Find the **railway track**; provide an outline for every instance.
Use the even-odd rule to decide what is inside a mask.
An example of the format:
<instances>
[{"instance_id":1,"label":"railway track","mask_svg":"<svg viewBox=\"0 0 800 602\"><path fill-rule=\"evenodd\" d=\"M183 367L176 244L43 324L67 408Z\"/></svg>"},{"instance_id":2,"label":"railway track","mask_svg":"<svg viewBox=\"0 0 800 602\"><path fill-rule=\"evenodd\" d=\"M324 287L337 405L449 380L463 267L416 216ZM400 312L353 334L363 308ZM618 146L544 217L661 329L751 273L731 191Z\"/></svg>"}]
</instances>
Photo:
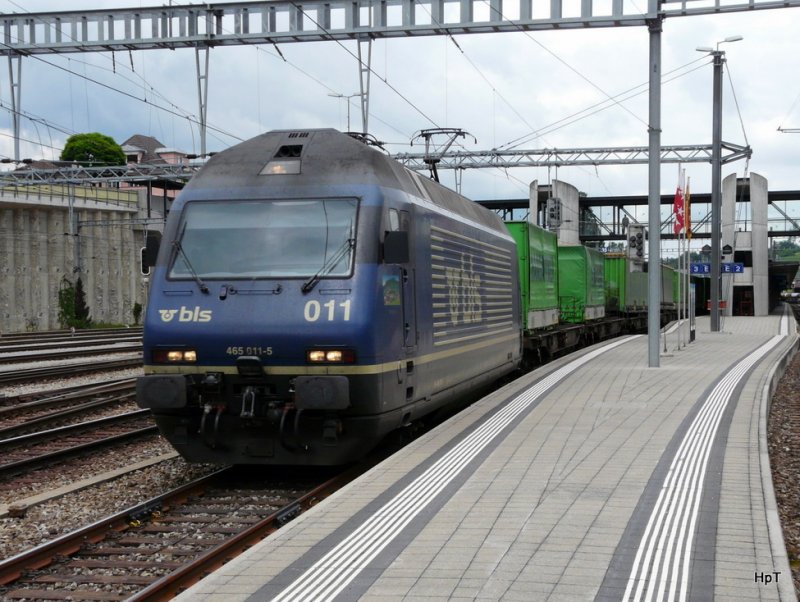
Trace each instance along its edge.
<instances>
[{"instance_id":1,"label":"railway track","mask_svg":"<svg viewBox=\"0 0 800 602\"><path fill-rule=\"evenodd\" d=\"M68 393L54 394L37 400L0 407L0 440L12 438L41 428L48 425L57 426L65 422L87 414L133 402L135 395L135 378L119 380L111 384L86 386Z\"/></svg>"},{"instance_id":2,"label":"railway track","mask_svg":"<svg viewBox=\"0 0 800 602\"><path fill-rule=\"evenodd\" d=\"M16 395L6 395L0 399L0 420L7 416L11 416L20 411L24 412L26 407L39 407L44 408L69 403L75 400L86 400L94 396L118 393L135 386L135 377L130 377L75 385Z\"/></svg>"},{"instance_id":3,"label":"railway track","mask_svg":"<svg viewBox=\"0 0 800 602\"><path fill-rule=\"evenodd\" d=\"M138 326L133 328L101 329L67 330L22 333L0 334L0 352L4 351L6 347L18 345L33 345L50 343L59 344L63 346L77 346L88 340L95 341L99 340L106 341L137 336L141 339L143 328Z\"/></svg>"},{"instance_id":4,"label":"railway track","mask_svg":"<svg viewBox=\"0 0 800 602\"><path fill-rule=\"evenodd\" d=\"M83 375L96 372L142 367L142 357L100 361L93 361L59 366L37 367L0 371L0 386L23 383L30 381L39 381L47 379Z\"/></svg>"},{"instance_id":5,"label":"railway track","mask_svg":"<svg viewBox=\"0 0 800 602\"><path fill-rule=\"evenodd\" d=\"M143 437L157 432L157 428L153 423L148 410L138 410L131 412L34 433L10 438L0 441L0 478L8 477L106 446L113 445L128 440Z\"/></svg>"},{"instance_id":6,"label":"railway track","mask_svg":"<svg viewBox=\"0 0 800 602\"><path fill-rule=\"evenodd\" d=\"M50 348L24 346L20 347L13 346L13 351L0 350L0 361L4 364L17 364L27 362L32 362L56 360L77 357L103 355L119 353L141 352L142 348L141 338L122 341L116 341L110 345L95 342L67 348L63 346Z\"/></svg>"},{"instance_id":7,"label":"railway track","mask_svg":"<svg viewBox=\"0 0 800 602\"><path fill-rule=\"evenodd\" d=\"M13 557L0 564L0 597L5 600L36 599L103 600L167 600L245 550L335 491L370 467L370 463L355 467L320 484L321 476L313 473L299 478L295 468L288 484L276 485L272 477L262 477L259 483L250 474L243 484L232 469L226 469Z\"/></svg>"}]
</instances>

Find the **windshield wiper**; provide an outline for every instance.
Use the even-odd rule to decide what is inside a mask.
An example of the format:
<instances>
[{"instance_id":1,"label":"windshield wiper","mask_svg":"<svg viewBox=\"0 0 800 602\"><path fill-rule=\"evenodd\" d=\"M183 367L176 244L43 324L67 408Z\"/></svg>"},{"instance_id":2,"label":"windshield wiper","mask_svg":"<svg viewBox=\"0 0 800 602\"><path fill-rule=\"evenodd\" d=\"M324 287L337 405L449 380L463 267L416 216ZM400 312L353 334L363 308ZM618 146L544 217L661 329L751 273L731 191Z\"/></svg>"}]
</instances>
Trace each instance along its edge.
<instances>
[{"instance_id":1,"label":"windshield wiper","mask_svg":"<svg viewBox=\"0 0 800 602\"><path fill-rule=\"evenodd\" d=\"M310 292L319 281L323 277L332 271L345 256L353 247L355 242L353 238L347 238L339 248L323 265L320 270L302 285L301 290L303 294Z\"/></svg>"},{"instance_id":2,"label":"windshield wiper","mask_svg":"<svg viewBox=\"0 0 800 602\"><path fill-rule=\"evenodd\" d=\"M190 273L200 289L204 294L208 294L209 292L208 286L202 280L193 267L185 251L182 246L182 241L186 230L187 222L184 222L180 234L172 244L173 246L173 263L177 254L180 254Z\"/></svg>"}]
</instances>

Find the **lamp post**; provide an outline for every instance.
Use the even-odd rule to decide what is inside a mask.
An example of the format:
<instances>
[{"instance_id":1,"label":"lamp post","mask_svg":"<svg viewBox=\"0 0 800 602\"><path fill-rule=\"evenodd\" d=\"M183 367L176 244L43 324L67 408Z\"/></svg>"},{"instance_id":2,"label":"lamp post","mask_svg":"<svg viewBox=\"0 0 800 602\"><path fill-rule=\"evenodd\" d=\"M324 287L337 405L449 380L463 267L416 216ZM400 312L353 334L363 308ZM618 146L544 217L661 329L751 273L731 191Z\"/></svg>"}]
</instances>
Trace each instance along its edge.
<instances>
[{"instance_id":1,"label":"lamp post","mask_svg":"<svg viewBox=\"0 0 800 602\"><path fill-rule=\"evenodd\" d=\"M341 98L346 100L347 110L347 131L350 132L350 99L354 97L361 96L361 93L354 93L349 95L345 95L337 93L329 93L328 96L336 98Z\"/></svg>"},{"instance_id":2,"label":"lamp post","mask_svg":"<svg viewBox=\"0 0 800 602\"><path fill-rule=\"evenodd\" d=\"M711 289L710 293L711 315L711 332L720 332L720 277L721 199L721 146L722 124L722 77L725 52L718 49L720 44L743 40L742 35L728 37L717 43L715 49L708 47L699 47L695 50L709 53L713 58L713 100L712 123L712 175L711 198L712 207L711 216L712 227L711 238Z\"/></svg>"}]
</instances>

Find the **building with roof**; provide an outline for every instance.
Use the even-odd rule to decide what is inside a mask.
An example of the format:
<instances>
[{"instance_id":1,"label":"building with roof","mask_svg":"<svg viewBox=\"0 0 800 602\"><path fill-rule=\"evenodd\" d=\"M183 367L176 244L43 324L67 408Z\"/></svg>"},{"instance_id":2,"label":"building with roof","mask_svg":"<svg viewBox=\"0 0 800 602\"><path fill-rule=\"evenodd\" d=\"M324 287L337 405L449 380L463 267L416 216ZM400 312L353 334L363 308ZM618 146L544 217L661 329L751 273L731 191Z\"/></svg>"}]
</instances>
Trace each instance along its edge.
<instances>
[{"instance_id":1,"label":"building with roof","mask_svg":"<svg viewBox=\"0 0 800 602\"><path fill-rule=\"evenodd\" d=\"M143 164L177 164L188 163L188 155L181 151L167 147L154 137L137 134L129 138L121 144L122 149L126 156L128 163Z\"/></svg>"}]
</instances>

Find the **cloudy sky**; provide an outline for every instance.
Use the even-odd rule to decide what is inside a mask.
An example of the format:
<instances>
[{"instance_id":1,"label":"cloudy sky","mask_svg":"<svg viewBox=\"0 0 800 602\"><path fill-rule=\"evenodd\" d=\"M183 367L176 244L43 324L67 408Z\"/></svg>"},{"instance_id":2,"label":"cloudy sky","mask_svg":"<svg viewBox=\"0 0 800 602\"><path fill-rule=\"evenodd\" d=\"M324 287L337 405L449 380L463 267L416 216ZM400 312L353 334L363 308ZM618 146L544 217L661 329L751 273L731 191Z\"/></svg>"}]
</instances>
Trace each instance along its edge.
<instances>
[{"instance_id":1,"label":"cloudy sky","mask_svg":"<svg viewBox=\"0 0 800 602\"><path fill-rule=\"evenodd\" d=\"M374 41L369 130L393 153L422 150L407 145L417 130L434 127L461 127L478 139L461 141L465 149L647 146L647 90L648 32L643 26L577 31L514 33ZM742 161L723 166L723 176L748 169L768 177L771 190L800 190L800 134L780 133L777 128L800 128L800 7L716 16L668 18L664 24L662 55L664 75L662 113L662 144L711 144L712 60L695 47L712 45L728 36L743 35L745 40L723 45L728 60L724 84L723 140L752 146L754 154L749 166ZM200 151L197 127L182 115L198 115L194 51L188 50L115 53L30 57L22 60L22 110L28 115L45 120L49 125L23 118L22 157L51 158L58 155L69 133L99 131L121 142L136 133L154 136L167 146L194 153ZM273 46L216 48L210 54L208 120L215 130L209 132L208 150L217 151L262 132L281 128L347 127L346 101L329 94L349 95L359 91L355 43L317 42L281 45L282 58ZM647 167L611 166L595 168L468 170L463 177L463 193L475 199L525 197L530 180L564 179L589 195L647 194ZM8 69L0 68L0 156L13 156ZM65 10L63 1L0 0L0 13ZM70 10L151 6L159 2L71 0ZM693 191L710 192L710 165L687 164ZM667 165L662 171L662 192L675 191L677 166ZM361 130L358 98L351 99L351 129ZM452 172L444 172L442 182L453 186ZM628 99L615 104L607 99L620 95Z\"/></svg>"}]
</instances>

